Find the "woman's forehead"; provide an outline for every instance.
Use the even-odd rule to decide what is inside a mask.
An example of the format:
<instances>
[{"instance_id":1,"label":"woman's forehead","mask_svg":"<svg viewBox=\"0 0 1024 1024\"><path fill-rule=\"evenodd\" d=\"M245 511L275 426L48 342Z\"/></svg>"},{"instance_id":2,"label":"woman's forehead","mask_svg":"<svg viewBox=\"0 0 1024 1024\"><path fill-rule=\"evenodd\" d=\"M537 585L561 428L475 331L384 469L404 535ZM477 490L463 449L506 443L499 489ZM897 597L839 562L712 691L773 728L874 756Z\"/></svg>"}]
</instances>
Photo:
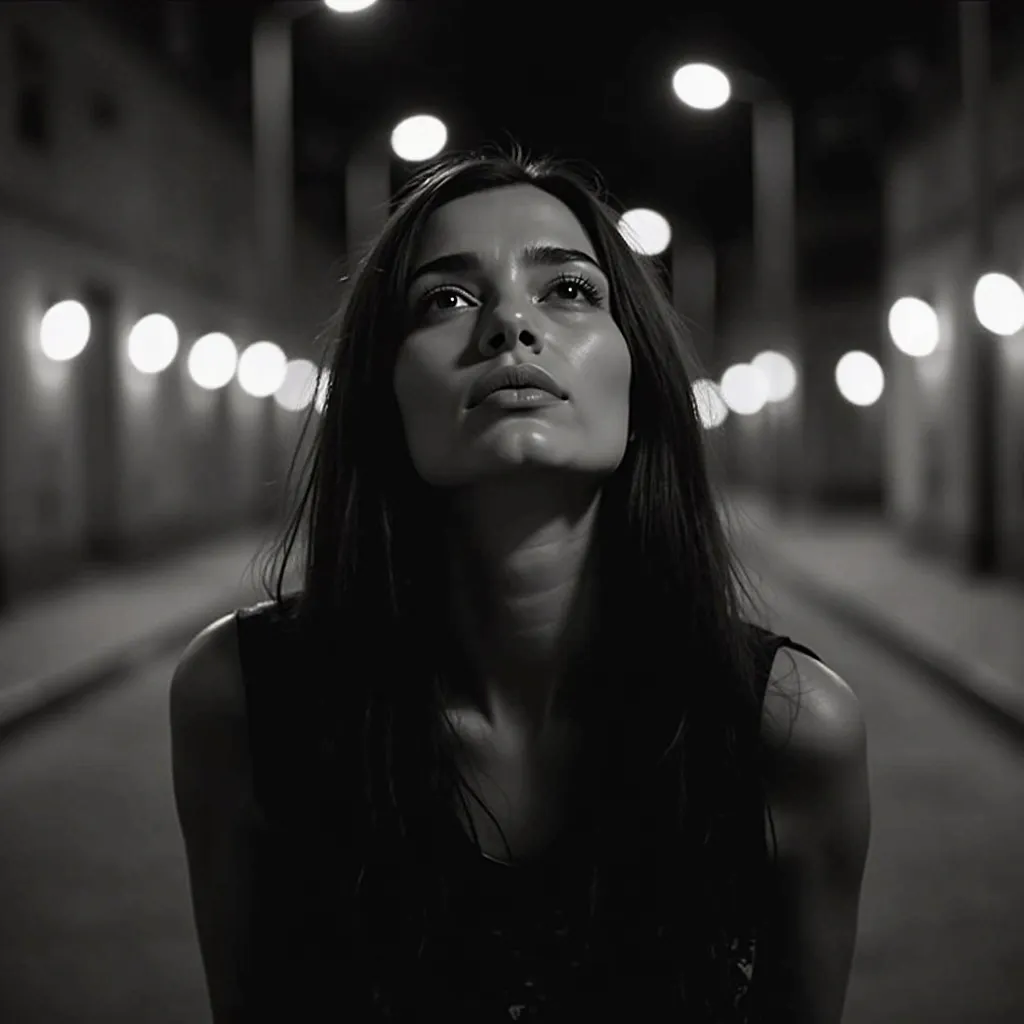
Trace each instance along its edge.
<instances>
[{"instance_id":1,"label":"woman's forehead","mask_svg":"<svg viewBox=\"0 0 1024 1024\"><path fill-rule=\"evenodd\" d=\"M575 215L565 203L541 189L528 185L511 185L460 197L436 209L428 218L418 247L417 263L454 253L471 253L486 258L499 258L539 244L580 250L592 256L596 256L591 240Z\"/></svg>"}]
</instances>

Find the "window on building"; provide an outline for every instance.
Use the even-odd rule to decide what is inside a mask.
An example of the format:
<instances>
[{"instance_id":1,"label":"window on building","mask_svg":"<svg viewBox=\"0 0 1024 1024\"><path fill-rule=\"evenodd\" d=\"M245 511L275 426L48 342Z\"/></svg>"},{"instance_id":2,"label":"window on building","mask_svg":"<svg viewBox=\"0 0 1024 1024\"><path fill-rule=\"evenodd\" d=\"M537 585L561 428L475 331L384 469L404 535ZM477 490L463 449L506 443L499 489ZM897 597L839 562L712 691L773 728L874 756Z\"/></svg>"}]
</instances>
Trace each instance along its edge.
<instances>
[{"instance_id":1,"label":"window on building","mask_svg":"<svg viewBox=\"0 0 1024 1024\"><path fill-rule=\"evenodd\" d=\"M27 30L18 26L12 35L15 100L15 135L21 143L38 150L46 150L51 146L52 134L50 92L52 68L43 44Z\"/></svg>"}]
</instances>

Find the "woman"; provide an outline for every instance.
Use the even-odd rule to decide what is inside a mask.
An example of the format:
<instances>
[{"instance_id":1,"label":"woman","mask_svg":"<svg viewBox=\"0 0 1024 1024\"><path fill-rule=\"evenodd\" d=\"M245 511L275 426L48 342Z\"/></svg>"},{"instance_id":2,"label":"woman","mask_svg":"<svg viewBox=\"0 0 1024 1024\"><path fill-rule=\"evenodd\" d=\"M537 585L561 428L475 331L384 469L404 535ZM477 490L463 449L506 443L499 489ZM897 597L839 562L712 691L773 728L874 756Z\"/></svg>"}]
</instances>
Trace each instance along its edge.
<instances>
[{"instance_id":1,"label":"woman","mask_svg":"<svg viewBox=\"0 0 1024 1024\"><path fill-rule=\"evenodd\" d=\"M706 473L701 433L681 355L685 336L650 269L631 253L597 192L557 165L509 156L448 158L413 180L351 286L301 500L280 551L282 573L297 539L305 541L301 593L275 598L212 624L187 648L171 685L175 791L188 858L198 934L216 1023L270 1019L578 1020L584 1013L635 1020L839 1022L854 945L869 818L863 723L851 689L804 648L743 621L739 587Z\"/></svg>"}]
</instances>

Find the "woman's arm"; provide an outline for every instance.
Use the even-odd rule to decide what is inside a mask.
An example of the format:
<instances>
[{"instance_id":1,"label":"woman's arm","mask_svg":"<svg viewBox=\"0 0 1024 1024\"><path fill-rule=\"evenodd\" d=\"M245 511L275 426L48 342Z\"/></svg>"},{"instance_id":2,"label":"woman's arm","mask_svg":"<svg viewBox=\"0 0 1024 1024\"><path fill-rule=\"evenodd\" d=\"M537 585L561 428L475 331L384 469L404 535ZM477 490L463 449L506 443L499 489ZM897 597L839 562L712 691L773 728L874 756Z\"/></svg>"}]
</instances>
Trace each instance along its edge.
<instances>
[{"instance_id":1,"label":"woman's arm","mask_svg":"<svg viewBox=\"0 0 1024 1024\"><path fill-rule=\"evenodd\" d=\"M767 785L777 834L779 859L772 926L764 945L764 962L758 961L758 987L765 995L761 1010L765 1020L799 1024L840 1024L856 942L860 896L870 836L870 808L865 727L857 699L846 683L827 667L804 654L783 649L777 657L766 702L763 730L773 765Z\"/></svg>"},{"instance_id":2,"label":"woman's arm","mask_svg":"<svg viewBox=\"0 0 1024 1024\"><path fill-rule=\"evenodd\" d=\"M170 721L174 796L188 864L193 910L214 1024L243 1024L244 974L248 958L253 811L245 703L237 645L235 616L227 616L208 627L192 641L178 664L170 685Z\"/></svg>"}]
</instances>

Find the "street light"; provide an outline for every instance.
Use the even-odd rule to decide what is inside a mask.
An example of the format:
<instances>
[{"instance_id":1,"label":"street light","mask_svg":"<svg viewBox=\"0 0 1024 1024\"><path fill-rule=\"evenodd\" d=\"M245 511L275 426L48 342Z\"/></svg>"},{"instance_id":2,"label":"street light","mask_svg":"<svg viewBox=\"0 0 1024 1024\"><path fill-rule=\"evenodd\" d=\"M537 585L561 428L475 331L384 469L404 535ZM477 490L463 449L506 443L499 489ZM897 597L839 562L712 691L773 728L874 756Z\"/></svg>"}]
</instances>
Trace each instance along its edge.
<instances>
[{"instance_id":1,"label":"street light","mask_svg":"<svg viewBox=\"0 0 1024 1024\"><path fill-rule=\"evenodd\" d=\"M836 365L834 375L837 388L844 399L851 404L861 407L867 407L876 403L883 393L885 381L884 372L878 361L871 355L862 351L850 351L843 355Z\"/></svg>"},{"instance_id":2,"label":"street light","mask_svg":"<svg viewBox=\"0 0 1024 1024\"><path fill-rule=\"evenodd\" d=\"M246 348L239 357L235 375L243 391L254 398L265 398L274 394L284 383L287 372L287 358L279 346L269 341L257 341Z\"/></svg>"},{"instance_id":3,"label":"street light","mask_svg":"<svg viewBox=\"0 0 1024 1024\"><path fill-rule=\"evenodd\" d=\"M998 491L1000 487L998 406L998 361L993 339L986 331L1013 325L1004 320L1010 289L988 276L996 254L994 149L992 135L993 114L991 16L989 3L958 3L960 75L969 231L965 268L969 279L974 278L974 310L983 330L976 329L966 338L964 365L968 403L968 448L973 464L968 496L966 563L973 572L989 572L998 564L999 536Z\"/></svg>"},{"instance_id":4,"label":"street light","mask_svg":"<svg viewBox=\"0 0 1024 1024\"><path fill-rule=\"evenodd\" d=\"M374 7L376 0L323 0L319 2L272 3L264 6L256 16L252 39L252 106L255 188L255 210L261 266L260 297L272 296L276 307L282 296L281 286L289 277L293 234L293 144L293 99L292 26L296 20L322 7L348 16Z\"/></svg>"},{"instance_id":5,"label":"street light","mask_svg":"<svg viewBox=\"0 0 1024 1024\"><path fill-rule=\"evenodd\" d=\"M324 0L324 3L327 8L337 13L343 13L348 14L362 12L375 4L378 0Z\"/></svg>"},{"instance_id":6,"label":"street light","mask_svg":"<svg viewBox=\"0 0 1024 1024\"><path fill-rule=\"evenodd\" d=\"M220 332L211 332L196 340L190 350L187 361L187 369L190 377L197 386L208 391L216 391L226 386L234 377L238 362L238 353L236 345L231 338Z\"/></svg>"},{"instance_id":7,"label":"street light","mask_svg":"<svg viewBox=\"0 0 1024 1024\"><path fill-rule=\"evenodd\" d=\"M722 376L720 384L720 394L729 410L741 416L751 416L759 413L769 401L769 384L763 373L750 364L734 364L727 369Z\"/></svg>"},{"instance_id":8,"label":"street light","mask_svg":"<svg viewBox=\"0 0 1024 1024\"><path fill-rule=\"evenodd\" d=\"M399 158L407 162L414 163L432 159L442 151L447 143L447 128L441 120L431 115L421 114L405 118L393 129L390 139L392 152Z\"/></svg>"},{"instance_id":9,"label":"street light","mask_svg":"<svg viewBox=\"0 0 1024 1024\"><path fill-rule=\"evenodd\" d=\"M709 64L693 63L679 67L673 76L672 83L674 92L681 101L692 108L700 110L714 110L726 105L732 94L732 85L727 75L719 69Z\"/></svg>"},{"instance_id":10,"label":"street light","mask_svg":"<svg viewBox=\"0 0 1024 1024\"><path fill-rule=\"evenodd\" d=\"M271 3L256 19L253 36L253 125L256 183L255 200L262 268L261 297L273 296L279 304L282 300L281 284L290 278L293 229L293 189L292 24L301 17L321 7L350 16L374 6L375 0L325 0L315 3ZM447 128L439 119L425 114L404 120L392 133L391 148L381 132L362 138L349 156L345 169L346 250L349 259L374 237L387 219L390 196L390 153L416 163L433 157L447 145Z\"/></svg>"},{"instance_id":11,"label":"street light","mask_svg":"<svg viewBox=\"0 0 1024 1024\"><path fill-rule=\"evenodd\" d=\"M754 246L757 299L764 332L771 338L771 350L789 350L798 357L801 349L797 332L796 228L795 162L793 112L788 102L766 81L748 73L735 71L730 75L711 64L689 62L678 68L672 76L672 89L679 100L692 109L706 111L720 109L732 97L749 103L752 111L754 202ZM781 496L783 464L781 448L781 425L776 414L772 415L775 467L774 477ZM798 450L788 460L800 490L805 459Z\"/></svg>"},{"instance_id":12,"label":"street light","mask_svg":"<svg viewBox=\"0 0 1024 1024\"><path fill-rule=\"evenodd\" d=\"M134 325L129 334L127 348L128 357L130 362L138 372L148 375L159 374L169 367L177 354L179 346L179 335L174 322L164 314L154 313L143 317Z\"/></svg>"},{"instance_id":13,"label":"street light","mask_svg":"<svg viewBox=\"0 0 1024 1024\"><path fill-rule=\"evenodd\" d=\"M283 409L293 412L303 411L314 400L317 384L317 366L307 359L296 359L288 361L283 381L273 395L274 401Z\"/></svg>"},{"instance_id":14,"label":"street light","mask_svg":"<svg viewBox=\"0 0 1024 1024\"><path fill-rule=\"evenodd\" d=\"M767 402L774 403L786 401L795 391L798 380L797 370L792 361L784 354L770 350L759 353L751 362L751 365L763 374L768 383Z\"/></svg>"},{"instance_id":15,"label":"street light","mask_svg":"<svg viewBox=\"0 0 1024 1024\"><path fill-rule=\"evenodd\" d=\"M76 300L61 300L51 306L42 317L39 330L39 341L41 349L45 356L54 362L64 362L75 358L82 353L89 341L91 332L91 323L89 315L84 305Z\"/></svg>"},{"instance_id":16,"label":"street light","mask_svg":"<svg viewBox=\"0 0 1024 1024\"><path fill-rule=\"evenodd\" d=\"M618 231L632 251L645 256L656 256L664 252L671 245L672 236L671 227L665 217L653 210L644 208L627 210L618 220Z\"/></svg>"},{"instance_id":17,"label":"street light","mask_svg":"<svg viewBox=\"0 0 1024 1024\"><path fill-rule=\"evenodd\" d=\"M891 339L897 348L905 354L914 358L924 358L936 350L940 339L940 325L937 313L931 305L922 299L911 296L905 296L896 300L890 309L888 317L888 326Z\"/></svg>"},{"instance_id":18,"label":"street light","mask_svg":"<svg viewBox=\"0 0 1024 1024\"><path fill-rule=\"evenodd\" d=\"M973 295L973 305L978 322L987 330L994 334L1006 337L1012 336L1024 329L1024 292L1016 281L1006 275L999 273L986 273L980 277L976 284Z\"/></svg>"}]
</instances>

